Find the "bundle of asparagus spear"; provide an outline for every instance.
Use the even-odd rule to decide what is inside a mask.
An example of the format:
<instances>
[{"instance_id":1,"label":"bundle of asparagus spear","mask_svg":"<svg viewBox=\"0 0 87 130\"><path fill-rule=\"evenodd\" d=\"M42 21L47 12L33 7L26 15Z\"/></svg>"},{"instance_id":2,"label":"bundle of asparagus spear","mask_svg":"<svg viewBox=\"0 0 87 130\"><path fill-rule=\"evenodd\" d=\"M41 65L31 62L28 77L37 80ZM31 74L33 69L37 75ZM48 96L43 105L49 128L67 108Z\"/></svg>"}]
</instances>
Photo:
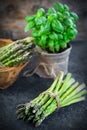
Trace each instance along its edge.
<instances>
[{"instance_id":1,"label":"bundle of asparagus spear","mask_svg":"<svg viewBox=\"0 0 87 130\"><path fill-rule=\"evenodd\" d=\"M3 66L7 67L11 67L16 66L22 63L24 63L28 61L30 60L28 59L30 59L32 55L32 51L35 46L35 45L33 42L32 44L33 38L29 37L26 38L21 40L18 40L14 42L13 43L6 46L0 48L0 62Z\"/></svg>"},{"instance_id":2,"label":"bundle of asparagus spear","mask_svg":"<svg viewBox=\"0 0 87 130\"><path fill-rule=\"evenodd\" d=\"M55 111L55 110L69 105L83 100L85 99L85 96L83 95L87 94L87 91L83 88L85 88L85 85L83 84L79 85L79 83L74 80L76 79L72 78L72 74L70 73L67 74L65 78L63 78L64 76L63 72L60 72L58 76L56 78L52 84L50 88L49 88L45 91L42 93L37 97L31 101L27 103L23 104L19 104L17 107L17 112L16 110L17 116L18 119L22 119L28 122L31 121L36 125L34 126L39 126L46 117Z\"/></svg>"}]
</instances>

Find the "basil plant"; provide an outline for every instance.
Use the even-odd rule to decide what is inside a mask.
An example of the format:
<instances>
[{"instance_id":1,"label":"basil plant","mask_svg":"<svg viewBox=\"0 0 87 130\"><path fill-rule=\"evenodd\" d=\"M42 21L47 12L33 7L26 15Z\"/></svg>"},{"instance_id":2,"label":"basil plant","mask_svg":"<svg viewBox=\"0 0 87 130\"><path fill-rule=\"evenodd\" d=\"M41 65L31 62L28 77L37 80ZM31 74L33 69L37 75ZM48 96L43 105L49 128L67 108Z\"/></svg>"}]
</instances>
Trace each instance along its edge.
<instances>
[{"instance_id":1,"label":"basil plant","mask_svg":"<svg viewBox=\"0 0 87 130\"><path fill-rule=\"evenodd\" d=\"M61 52L61 51L66 49L68 47L69 41L74 40L78 32L77 30L77 26L76 26L75 22L78 21L78 17L76 13L70 11L69 7L65 4L64 5L58 2L56 2L55 4L54 2L54 7L49 8L46 12L43 8L38 9L36 14L29 16L28 15L25 19L27 23L26 27L25 28L25 32L32 30L31 32L31 36L34 38L34 42L40 47L44 50L47 50L48 52L55 53Z\"/></svg>"}]
</instances>

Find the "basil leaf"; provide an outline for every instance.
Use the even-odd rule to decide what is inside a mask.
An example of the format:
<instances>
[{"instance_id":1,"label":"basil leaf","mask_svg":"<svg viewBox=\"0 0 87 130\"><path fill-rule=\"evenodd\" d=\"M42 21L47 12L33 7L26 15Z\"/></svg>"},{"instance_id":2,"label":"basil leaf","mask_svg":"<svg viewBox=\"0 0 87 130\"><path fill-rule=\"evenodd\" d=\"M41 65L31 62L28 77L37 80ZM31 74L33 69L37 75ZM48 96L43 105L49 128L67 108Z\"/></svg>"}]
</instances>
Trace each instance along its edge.
<instances>
[{"instance_id":1,"label":"basil leaf","mask_svg":"<svg viewBox=\"0 0 87 130\"><path fill-rule=\"evenodd\" d=\"M64 17L63 13L57 12L58 20L61 22L63 22Z\"/></svg>"},{"instance_id":2,"label":"basil leaf","mask_svg":"<svg viewBox=\"0 0 87 130\"><path fill-rule=\"evenodd\" d=\"M67 48L67 43L63 41L61 41L60 44L60 46L62 49Z\"/></svg>"},{"instance_id":3,"label":"basil leaf","mask_svg":"<svg viewBox=\"0 0 87 130\"><path fill-rule=\"evenodd\" d=\"M44 30L45 32L44 27L45 26L41 25L39 32L40 37L43 33L44 35Z\"/></svg>"},{"instance_id":4,"label":"basil leaf","mask_svg":"<svg viewBox=\"0 0 87 130\"><path fill-rule=\"evenodd\" d=\"M59 32L63 32L64 29L63 26L60 21L57 21L57 27L59 31Z\"/></svg>"},{"instance_id":5,"label":"basil leaf","mask_svg":"<svg viewBox=\"0 0 87 130\"><path fill-rule=\"evenodd\" d=\"M78 21L79 18L77 14L73 12L69 14L72 16L70 17L73 17L75 21Z\"/></svg>"},{"instance_id":6,"label":"basil leaf","mask_svg":"<svg viewBox=\"0 0 87 130\"><path fill-rule=\"evenodd\" d=\"M73 27L74 23L73 23L72 19L69 18L65 20L65 22L66 26Z\"/></svg>"},{"instance_id":7,"label":"basil leaf","mask_svg":"<svg viewBox=\"0 0 87 130\"><path fill-rule=\"evenodd\" d=\"M41 39L38 39L37 44L39 46L42 48L43 48L42 44Z\"/></svg>"},{"instance_id":8,"label":"basil leaf","mask_svg":"<svg viewBox=\"0 0 87 130\"><path fill-rule=\"evenodd\" d=\"M48 16L47 20L51 22L54 18L54 16L52 14Z\"/></svg>"},{"instance_id":9,"label":"basil leaf","mask_svg":"<svg viewBox=\"0 0 87 130\"><path fill-rule=\"evenodd\" d=\"M58 41L59 41L63 39L63 35L62 34L58 34Z\"/></svg>"},{"instance_id":10,"label":"basil leaf","mask_svg":"<svg viewBox=\"0 0 87 130\"><path fill-rule=\"evenodd\" d=\"M58 40L58 35L54 32L50 34L49 33L49 38L53 40Z\"/></svg>"},{"instance_id":11,"label":"basil leaf","mask_svg":"<svg viewBox=\"0 0 87 130\"><path fill-rule=\"evenodd\" d=\"M49 40L48 43L48 47L51 52L54 52L54 41L53 40Z\"/></svg>"},{"instance_id":12,"label":"basil leaf","mask_svg":"<svg viewBox=\"0 0 87 130\"><path fill-rule=\"evenodd\" d=\"M34 28L35 25L34 22L29 22L26 26L24 30L26 32L33 28Z\"/></svg>"},{"instance_id":13,"label":"basil leaf","mask_svg":"<svg viewBox=\"0 0 87 130\"><path fill-rule=\"evenodd\" d=\"M59 3L60 2L55 2L55 4L54 4L56 8L59 12L63 12L64 8L63 4Z\"/></svg>"},{"instance_id":14,"label":"basil leaf","mask_svg":"<svg viewBox=\"0 0 87 130\"><path fill-rule=\"evenodd\" d=\"M73 28L72 30L72 28L67 30L69 31L67 32L69 39L72 39L70 40L74 39L78 32L77 29Z\"/></svg>"},{"instance_id":15,"label":"basil leaf","mask_svg":"<svg viewBox=\"0 0 87 130\"><path fill-rule=\"evenodd\" d=\"M60 21L56 20L53 20L52 25L53 30L57 31L58 32L63 32L64 30L63 26Z\"/></svg>"},{"instance_id":16,"label":"basil leaf","mask_svg":"<svg viewBox=\"0 0 87 130\"><path fill-rule=\"evenodd\" d=\"M38 46L40 46L40 42L39 44L40 38L35 38L34 41Z\"/></svg>"},{"instance_id":17,"label":"basil leaf","mask_svg":"<svg viewBox=\"0 0 87 130\"><path fill-rule=\"evenodd\" d=\"M59 18L64 18L63 14L61 12L57 12L58 19Z\"/></svg>"},{"instance_id":18,"label":"basil leaf","mask_svg":"<svg viewBox=\"0 0 87 130\"><path fill-rule=\"evenodd\" d=\"M48 15L52 14L56 14L56 10L53 8L49 8L47 13Z\"/></svg>"},{"instance_id":19,"label":"basil leaf","mask_svg":"<svg viewBox=\"0 0 87 130\"><path fill-rule=\"evenodd\" d=\"M53 20L58 18L57 15L58 14L50 14L47 19L47 20L51 22L52 20L53 22Z\"/></svg>"},{"instance_id":20,"label":"basil leaf","mask_svg":"<svg viewBox=\"0 0 87 130\"><path fill-rule=\"evenodd\" d=\"M69 8L65 3L64 6L64 10L69 12Z\"/></svg>"},{"instance_id":21,"label":"basil leaf","mask_svg":"<svg viewBox=\"0 0 87 130\"><path fill-rule=\"evenodd\" d=\"M45 14L45 10L43 8L39 8L41 9L38 9L37 14L36 14L38 18L39 18Z\"/></svg>"},{"instance_id":22,"label":"basil leaf","mask_svg":"<svg viewBox=\"0 0 87 130\"><path fill-rule=\"evenodd\" d=\"M35 20L36 25L41 25L46 23L46 17L43 16L39 18L36 17Z\"/></svg>"},{"instance_id":23,"label":"basil leaf","mask_svg":"<svg viewBox=\"0 0 87 130\"><path fill-rule=\"evenodd\" d=\"M56 41L55 44L55 51L58 52L59 52L60 48L60 44L59 46L58 41Z\"/></svg>"},{"instance_id":24,"label":"basil leaf","mask_svg":"<svg viewBox=\"0 0 87 130\"><path fill-rule=\"evenodd\" d=\"M64 40L65 41L68 39L67 36L68 35L64 32L63 34Z\"/></svg>"},{"instance_id":25,"label":"basil leaf","mask_svg":"<svg viewBox=\"0 0 87 130\"><path fill-rule=\"evenodd\" d=\"M34 30L31 35L36 38L39 37L39 31L38 30Z\"/></svg>"},{"instance_id":26,"label":"basil leaf","mask_svg":"<svg viewBox=\"0 0 87 130\"><path fill-rule=\"evenodd\" d=\"M26 22L29 22L35 19L35 15L31 15L33 16L26 16L25 19Z\"/></svg>"},{"instance_id":27,"label":"basil leaf","mask_svg":"<svg viewBox=\"0 0 87 130\"><path fill-rule=\"evenodd\" d=\"M42 26L44 25L41 26L39 33L40 36L46 34L48 34L50 31L50 23L48 22L47 21L46 25Z\"/></svg>"},{"instance_id":28,"label":"basil leaf","mask_svg":"<svg viewBox=\"0 0 87 130\"><path fill-rule=\"evenodd\" d=\"M64 11L63 13L64 15L64 19L66 17L70 17L70 13L68 11Z\"/></svg>"},{"instance_id":29,"label":"basil leaf","mask_svg":"<svg viewBox=\"0 0 87 130\"><path fill-rule=\"evenodd\" d=\"M42 35L41 38L40 42L42 43L42 48L45 49L47 37L46 35Z\"/></svg>"},{"instance_id":30,"label":"basil leaf","mask_svg":"<svg viewBox=\"0 0 87 130\"><path fill-rule=\"evenodd\" d=\"M46 32L49 32L50 30L50 22L47 21L45 27L44 27Z\"/></svg>"}]
</instances>

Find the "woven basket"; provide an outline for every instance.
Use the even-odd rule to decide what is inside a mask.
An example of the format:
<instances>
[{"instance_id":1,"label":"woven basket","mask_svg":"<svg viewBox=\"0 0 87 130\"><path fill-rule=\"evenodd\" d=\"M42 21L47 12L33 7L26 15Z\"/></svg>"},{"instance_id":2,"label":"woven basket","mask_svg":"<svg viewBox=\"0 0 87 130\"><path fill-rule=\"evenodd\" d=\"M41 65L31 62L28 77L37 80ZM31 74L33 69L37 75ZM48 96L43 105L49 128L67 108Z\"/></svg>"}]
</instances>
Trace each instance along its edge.
<instances>
[{"instance_id":1,"label":"woven basket","mask_svg":"<svg viewBox=\"0 0 87 130\"><path fill-rule=\"evenodd\" d=\"M0 71L0 89L4 89L8 87L14 83L17 78L17 77L22 69L27 65L25 64L20 65L15 67L11 67L5 68L1 70Z\"/></svg>"},{"instance_id":2,"label":"woven basket","mask_svg":"<svg viewBox=\"0 0 87 130\"><path fill-rule=\"evenodd\" d=\"M13 41L10 39L6 39L0 38L0 47L2 47L6 45L11 44Z\"/></svg>"},{"instance_id":3,"label":"woven basket","mask_svg":"<svg viewBox=\"0 0 87 130\"><path fill-rule=\"evenodd\" d=\"M22 69L26 66L27 63L23 64L22 64L18 66L12 67L5 67L0 69L0 89L4 89L8 87L14 83L17 78L17 77ZM3 39L0 39L0 43L2 43L3 40L3 46L8 44L13 42L11 42L11 41L7 39L8 40L4 39L6 40ZM1 45L2 47L2 44Z\"/></svg>"}]
</instances>

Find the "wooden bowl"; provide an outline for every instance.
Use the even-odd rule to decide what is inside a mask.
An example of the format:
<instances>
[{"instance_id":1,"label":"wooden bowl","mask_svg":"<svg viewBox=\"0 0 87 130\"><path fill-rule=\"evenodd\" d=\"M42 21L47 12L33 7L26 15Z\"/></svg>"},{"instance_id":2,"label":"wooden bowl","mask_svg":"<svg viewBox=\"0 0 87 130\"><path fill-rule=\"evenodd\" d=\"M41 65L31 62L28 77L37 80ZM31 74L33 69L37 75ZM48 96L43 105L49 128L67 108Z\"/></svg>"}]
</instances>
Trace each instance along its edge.
<instances>
[{"instance_id":1,"label":"wooden bowl","mask_svg":"<svg viewBox=\"0 0 87 130\"><path fill-rule=\"evenodd\" d=\"M17 77L22 69L26 66L27 63L23 64L19 64L21 65L13 67L8 67L0 68L0 89L5 89L13 84L17 78ZM3 40L5 39L0 39L0 44L1 46L0 47L4 46L8 44L11 44L12 42L12 41L8 39L6 40L7 39ZM1 44L2 43L4 44Z\"/></svg>"}]
</instances>

